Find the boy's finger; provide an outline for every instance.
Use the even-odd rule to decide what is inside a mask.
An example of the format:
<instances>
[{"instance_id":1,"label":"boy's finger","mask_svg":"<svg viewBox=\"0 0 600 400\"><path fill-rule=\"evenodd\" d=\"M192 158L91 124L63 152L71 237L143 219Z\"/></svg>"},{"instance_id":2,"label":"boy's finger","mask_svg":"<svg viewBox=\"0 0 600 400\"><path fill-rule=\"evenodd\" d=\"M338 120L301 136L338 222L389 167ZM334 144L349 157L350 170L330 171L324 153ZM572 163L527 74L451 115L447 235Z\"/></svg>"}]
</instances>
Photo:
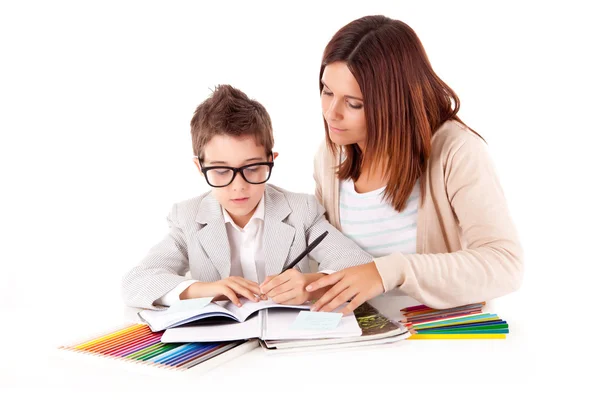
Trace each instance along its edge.
<instances>
[{"instance_id":1,"label":"boy's finger","mask_svg":"<svg viewBox=\"0 0 600 400\"><path fill-rule=\"evenodd\" d=\"M289 291L294 289L294 285L289 282L289 281L275 287L270 291L266 293L267 297L272 298L281 294Z\"/></svg>"},{"instance_id":2,"label":"boy's finger","mask_svg":"<svg viewBox=\"0 0 600 400\"><path fill-rule=\"evenodd\" d=\"M257 283L255 282L243 282L239 284L252 292L257 295L260 295L260 289Z\"/></svg>"},{"instance_id":3,"label":"boy's finger","mask_svg":"<svg viewBox=\"0 0 600 400\"><path fill-rule=\"evenodd\" d=\"M225 295L231 302L235 304L239 307L241 306L241 304L238 298L234 292L234 291L229 288L230 287L225 287L223 291L223 295Z\"/></svg>"},{"instance_id":4,"label":"boy's finger","mask_svg":"<svg viewBox=\"0 0 600 400\"><path fill-rule=\"evenodd\" d=\"M231 283L230 288L234 290L237 294L241 295L254 302L257 302L256 296L248 289L245 287L237 283Z\"/></svg>"},{"instance_id":5,"label":"boy's finger","mask_svg":"<svg viewBox=\"0 0 600 400\"><path fill-rule=\"evenodd\" d=\"M275 277L269 282L261 287L261 291L264 295L265 294L269 293L272 289L286 282L291 278L289 277L291 276L282 274Z\"/></svg>"},{"instance_id":6,"label":"boy's finger","mask_svg":"<svg viewBox=\"0 0 600 400\"><path fill-rule=\"evenodd\" d=\"M256 293L256 294L260 294L260 289L258 283L246 279L241 277L232 277L233 278L232 280L237 283L243 286Z\"/></svg>"},{"instance_id":7,"label":"boy's finger","mask_svg":"<svg viewBox=\"0 0 600 400\"><path fill-rule=\"evenodd\" d=\"M264 281L260 286L259 289L260 289L260 293L263 294L262 288L267 284L274 278L275 278L275 275L271 275L273 276L267 276Z\"/></svg>"},{"instance_id":8,"label":"boy's finger","mask_svg":"<svg viewBox=\"0 0 600 400\"><path fill-rule=\"evenodd\" d=\"M272 298L273 301L279 304L281 304L296 297L296 293L292 290L288 291L280 294Z\"/></svg>"},{"instance_id":9,"label":"boy's finger","mask_svg":"<svg viewBox=\"0 0 600 400\"><path fill-rule=\"evenodd\" d=\"M306 287L307 292L312 292L327 286L331 286L338 283L343 277L343 274L339 273L334 273L320 278Z\"/></svg>"}]
</instances>

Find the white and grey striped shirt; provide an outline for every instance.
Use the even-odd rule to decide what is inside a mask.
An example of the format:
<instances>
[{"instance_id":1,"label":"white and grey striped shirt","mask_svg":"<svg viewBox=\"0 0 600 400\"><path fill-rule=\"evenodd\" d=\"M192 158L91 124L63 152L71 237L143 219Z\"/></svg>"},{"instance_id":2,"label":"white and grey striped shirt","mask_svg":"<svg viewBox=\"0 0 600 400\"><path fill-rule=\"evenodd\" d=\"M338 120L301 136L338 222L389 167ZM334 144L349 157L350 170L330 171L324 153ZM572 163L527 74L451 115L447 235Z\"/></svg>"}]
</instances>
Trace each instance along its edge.
<instances>
[{"instance_id":1,"label":"white and grey striped shirt","mask_svg":"<svg viewBox=\"0 0 600 400\"><path fill-rule=\"evenodd\" d=\"M345 235L355 241L361 248L376 258L398 252L409 254L416 253L417 219L420 190L418 180L411 194L406 208L400 213L393 208L390 204L383 200L384 187L367 193L357 193L352 180L340 181L340 220L342 231Z\"/></svg>"}]
</instances>

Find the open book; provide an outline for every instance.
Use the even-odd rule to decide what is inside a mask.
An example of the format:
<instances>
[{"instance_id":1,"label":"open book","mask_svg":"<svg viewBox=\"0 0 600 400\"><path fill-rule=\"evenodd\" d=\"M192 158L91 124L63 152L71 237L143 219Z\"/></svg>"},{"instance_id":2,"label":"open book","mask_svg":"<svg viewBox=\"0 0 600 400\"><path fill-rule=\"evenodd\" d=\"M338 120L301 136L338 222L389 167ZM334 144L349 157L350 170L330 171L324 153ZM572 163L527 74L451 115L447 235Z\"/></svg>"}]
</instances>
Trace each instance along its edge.
<instances>
[{"instance_id":1,"label":"open book","mask_svg":"<svg viewBox=\"0 0 600 400\"><path fill-rule=\"evenodd\" d=\"M281 305L270 300L257 303L241 300L242 306L238 307L229 302L211 303L200 309L194 307L190 304L174 305L175 310L155 311L143 311L138 314L150 325L152 330L166 329L160 340L164 343L199 342L218 342L257 338L267 340L339 338L360 336L362 332L354 315L344 316L333 313L309 313L310 303L299 305ZM320 317L333 317L334 323L325 319ZM306 324L307 319L311 322Z\"/></svg>"},{"instance_id":2,"label":"open book","mask_svg":"<svg viewBox=\"0 0 600 400\"><path fill-rule=\"evenodd\" d=\"M161 331L170 328L209 318L213 320L217 318L220 322L224 319L239 323L246 321L252 315L260 310L272 308L303 309L310 309L311 304L307 303L300 305L284 305L276 303L271 300L255 302L245 299L240 299L242 306L238 307L229 301L211 302L213 298L200 298L196 299L183 300L164 310L145 310L138 313L139 317L148 324L153 332Z\"/></svg>"}]
</instances>

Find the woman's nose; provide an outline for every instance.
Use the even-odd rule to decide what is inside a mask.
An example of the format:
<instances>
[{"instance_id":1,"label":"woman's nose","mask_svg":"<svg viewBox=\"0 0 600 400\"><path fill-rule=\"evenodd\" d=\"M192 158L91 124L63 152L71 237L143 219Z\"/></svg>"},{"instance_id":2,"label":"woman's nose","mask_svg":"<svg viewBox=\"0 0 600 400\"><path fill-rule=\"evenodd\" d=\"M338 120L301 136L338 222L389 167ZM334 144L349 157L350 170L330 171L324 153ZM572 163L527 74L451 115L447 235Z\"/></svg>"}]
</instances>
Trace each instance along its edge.
<instances>
[{"instance_id":1,"label":"woman's nose","mask_svg":"<svg viewBox=\"0 0 600 400\"><path fill-rule=\"evenodd\" d=\"M326 120L338 121L342 119L343 119L343 115L340 111L339 108L340 102L334 99L329 104L324 114Z\"/></svg>"}]
</instances>

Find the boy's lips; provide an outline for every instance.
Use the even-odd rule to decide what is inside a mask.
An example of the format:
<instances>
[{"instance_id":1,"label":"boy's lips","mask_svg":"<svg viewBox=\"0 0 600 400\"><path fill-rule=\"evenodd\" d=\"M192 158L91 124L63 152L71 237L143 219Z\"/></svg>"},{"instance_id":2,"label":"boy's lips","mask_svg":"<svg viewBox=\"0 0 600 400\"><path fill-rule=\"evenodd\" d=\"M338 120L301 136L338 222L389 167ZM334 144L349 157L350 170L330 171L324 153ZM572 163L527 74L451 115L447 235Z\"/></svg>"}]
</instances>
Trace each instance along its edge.
<instances>
[{"instance_id":1,"label":"boy's lips","mask_svg":"<svg viewBox=\"0 0 600 400\"><path fill-rule=\"evenodd\" d=\"M250 198L248 197L244 197L242 198L232 199L230 200L237 204L242 203L248 200Z\"/></svg>"}]
</instances>

